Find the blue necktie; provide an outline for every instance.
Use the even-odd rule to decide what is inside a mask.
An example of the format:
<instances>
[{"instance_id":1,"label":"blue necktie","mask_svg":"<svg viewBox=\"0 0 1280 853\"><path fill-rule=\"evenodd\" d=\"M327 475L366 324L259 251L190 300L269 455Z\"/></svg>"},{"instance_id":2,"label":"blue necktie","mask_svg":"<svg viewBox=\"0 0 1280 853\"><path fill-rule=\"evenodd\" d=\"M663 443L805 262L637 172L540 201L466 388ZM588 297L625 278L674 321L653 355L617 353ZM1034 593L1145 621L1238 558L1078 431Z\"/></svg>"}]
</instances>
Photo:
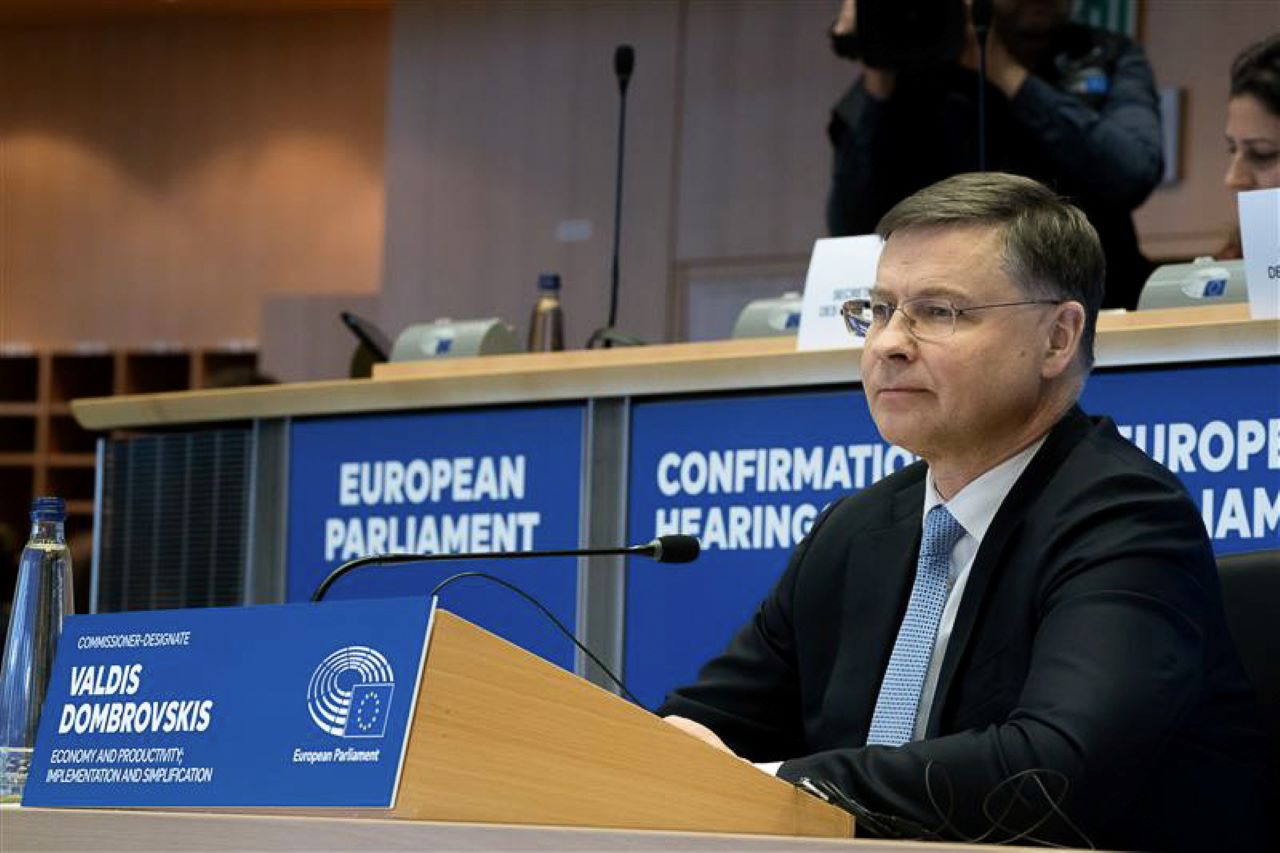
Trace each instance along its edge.
<instances>
[{"instance_id":1,"label":"blue necktie","mask_svg":"<svg viewBox=\"0 0 1280 853\"><path fill-rule=\"evenodd\" d=\"M928 668L939 624L948 594L951 549L966 532L944 506L936 505L926 518L915 578L908 606L897 636L877 700L867 741L868 745L901 746L912 739L922 687Z\"/></svg>"}]
</instances>

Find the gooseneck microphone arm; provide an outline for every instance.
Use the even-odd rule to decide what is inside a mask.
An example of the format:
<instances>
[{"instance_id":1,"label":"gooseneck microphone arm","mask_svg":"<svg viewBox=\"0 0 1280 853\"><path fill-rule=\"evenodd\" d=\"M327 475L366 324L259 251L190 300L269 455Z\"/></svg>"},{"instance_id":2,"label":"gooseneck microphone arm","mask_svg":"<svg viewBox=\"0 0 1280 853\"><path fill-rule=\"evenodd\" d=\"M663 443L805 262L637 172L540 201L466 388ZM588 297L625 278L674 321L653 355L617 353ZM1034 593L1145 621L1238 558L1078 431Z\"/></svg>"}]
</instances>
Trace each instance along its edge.
<instances>
[{"instance_id":1,"label":"gooseneck microphone arm","mask_svg":"<svg viewBox=\"0 0 1280 853\"><path fill-rule=\"evenodd\" d=\"M589 349L598 341L607 349L615 343L634 343L638 342L616 332L620 280L619 269L620 239L627 103L627 91L630 79L634 70L635 54L632 46L624 44L617 47L614 54L614 68L619 90L619 115L615 180L615 195L613 241L610 283L610 307L606 326L594 332L587 344Z\"/></svg>"},{"instance_id":2,"label":"gooseneck microphone arm","mask_svg":"<svg viewBox=\"0 0 1280 853\"><path fill-rule=\"evenodd\" d=\"M970 10L971 19L974 27L978 51L978 135L977 139L978 155L978 171L983 172L987 171L986 142L986 103L987 73L986 62L987 54L986 39L992 23L993 11L992 0L974 0Z\"/></svg>"},{"instance_id":3,"label":"gooseneck microphone arm","mask_svg":"<svg viewBox=\"0 0 1280 853\"><path fill-rule=\"evenodd\" d=\"M615 197L613 247L611 271L611 296L608 323L609 328L616 328L619 286L620 223L621 219L626 118L626 96L630 78L634 68L634 49L628 45L621 45L615 50L614 64L620 92L619 111L619 125L615 181Z\"/></svg>"},{"instance_id":4,"label":"gooseneck microphone arm","mask_svg":"<svg viewBox=\"0 0 1280 853\"><path fill-rule=\"evenodd\" d=\"M360 557L339 565L318 585L310 600L314 603L322 601L329 588L339 579L350 572L371 565L389 565L446 561L481 560L500 560L572 556L646 556L665 563L685 563L696 559L700 549L699 541L691 536L674 534L657 538L646 544L626 547L478 553L397 553Z\"/></svg>"}]
</instances>

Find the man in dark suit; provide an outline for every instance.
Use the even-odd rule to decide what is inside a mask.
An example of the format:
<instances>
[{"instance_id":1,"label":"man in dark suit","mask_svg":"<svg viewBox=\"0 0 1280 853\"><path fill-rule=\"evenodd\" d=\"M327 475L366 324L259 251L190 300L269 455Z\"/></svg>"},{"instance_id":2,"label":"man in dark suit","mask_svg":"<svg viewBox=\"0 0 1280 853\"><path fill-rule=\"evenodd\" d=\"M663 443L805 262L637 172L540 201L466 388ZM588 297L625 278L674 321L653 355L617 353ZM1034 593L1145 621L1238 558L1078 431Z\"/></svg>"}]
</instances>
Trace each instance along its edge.
<instances>
[{"instance_id":1,"label":"man in dark suit","mask_svg":"<svg viewBox=\"0 0 1280 853\"><path fill-rule=\"evenodd\" d=\"M863 334L862 379L873 418L885 439L918 453L923 460L832 506L819 518L757 613L693 684L674 691L660 710L672 723L787 780L824 780L848 795L864 829L998 841L1012 838L1120 848L1231 849L1261 845L1262 748L1252 693L1227 634L1212 551L1197 510L1175 477L1121 437L1110 420L1088 418L1075 404L1090 369L1104 263L1096 234L1082 213L1033 180L1001 174L965 174L944 180L900 202L877 226L885 242L873 292L843 306L851 330Z\"/></svg>"}]
</instances>

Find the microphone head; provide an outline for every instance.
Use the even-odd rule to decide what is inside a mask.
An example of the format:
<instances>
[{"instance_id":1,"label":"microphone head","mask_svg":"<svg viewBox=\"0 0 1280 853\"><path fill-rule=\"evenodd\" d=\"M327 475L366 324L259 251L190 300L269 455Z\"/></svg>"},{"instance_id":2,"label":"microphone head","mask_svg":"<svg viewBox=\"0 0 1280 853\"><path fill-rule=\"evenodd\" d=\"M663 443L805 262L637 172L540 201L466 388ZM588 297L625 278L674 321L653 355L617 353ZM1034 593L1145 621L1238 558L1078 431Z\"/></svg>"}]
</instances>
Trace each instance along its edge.
<instances>
[{"instance_id":1,"label":"microphone head","mask_svg":"<svg viewBox=\"0 0 1280 853\"><path fill-rule=\"evenodd\" d=\"M992 22L994 14L993 4L992 0L973 0L970 10L970 14L971 20L975 28L980 29L989 28Z\"/></svg>"},{"instance_id":2,"label":"microphone head","mask_svg":"<svg viewBox=\"0 0 1280 853\"><path fill-rule=\"evenodd\" d=\"M697 558L700 552L700 542L696 537L682 534L672 534L658 537L651 544L654 559L660 562L669 563L684 563L691 562Z\"/></svg>"},{"instance_id":3,"label":"microphone head","mask_svg":"<svg viewBox=\"0 0 1280 853\"><path fill-rule=\"evenodd\" d=\"M625 89L634 69L635 57L634 50L631 45L624 44L617 47L614 54L614 69L621 88Z\"/></svg>"}]
</instances>

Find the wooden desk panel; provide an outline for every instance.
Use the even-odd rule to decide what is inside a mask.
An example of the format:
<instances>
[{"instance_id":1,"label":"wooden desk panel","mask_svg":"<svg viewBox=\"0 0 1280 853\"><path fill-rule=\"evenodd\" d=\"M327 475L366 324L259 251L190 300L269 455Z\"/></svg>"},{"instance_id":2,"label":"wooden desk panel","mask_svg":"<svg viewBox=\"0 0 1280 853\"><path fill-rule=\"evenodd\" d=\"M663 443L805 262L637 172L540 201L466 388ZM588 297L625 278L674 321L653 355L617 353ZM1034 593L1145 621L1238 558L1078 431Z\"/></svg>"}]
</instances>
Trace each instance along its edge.
<instances>
[{"instance_id":1,"label":"wooden desk panel","mask_svg":"<svg viewBox=\"0 0 1280 853\"><path fill-rule=\"evenodd\" d=\"M325 382L76 400L71 409L82 427L99 430L265 418L541 402L562 400L848 384L860 381L857 348L797 353L793 338L783 337L554 353L518 354L379 365L372 379ZM1250 320L1246 306L1239 304L1206 308L1182 308L1126 314L1106 314L1099 318L1097 366L1101 368L1135 365L1268 357L1280 354L1280 320Z\"/></svg>"},{"instance_id":2,"label":"wooden desk panel","mask_svg":"<svg viewBox=\"0 0 1280 853\"><path fill-rule=\"evenodd\" d=\"M0 832L5 850L124 850L143 851L286 850L615 851L710 851L847 850L856 853L910 853L914 851L977 851L991 848L960 844L812 839L787 837L468 824L374 819L53 809L23 809L12 805L0 807ZM1001 847L1005 850L1027 850L1031 848Z\"/></svg>"}]
</instances>

